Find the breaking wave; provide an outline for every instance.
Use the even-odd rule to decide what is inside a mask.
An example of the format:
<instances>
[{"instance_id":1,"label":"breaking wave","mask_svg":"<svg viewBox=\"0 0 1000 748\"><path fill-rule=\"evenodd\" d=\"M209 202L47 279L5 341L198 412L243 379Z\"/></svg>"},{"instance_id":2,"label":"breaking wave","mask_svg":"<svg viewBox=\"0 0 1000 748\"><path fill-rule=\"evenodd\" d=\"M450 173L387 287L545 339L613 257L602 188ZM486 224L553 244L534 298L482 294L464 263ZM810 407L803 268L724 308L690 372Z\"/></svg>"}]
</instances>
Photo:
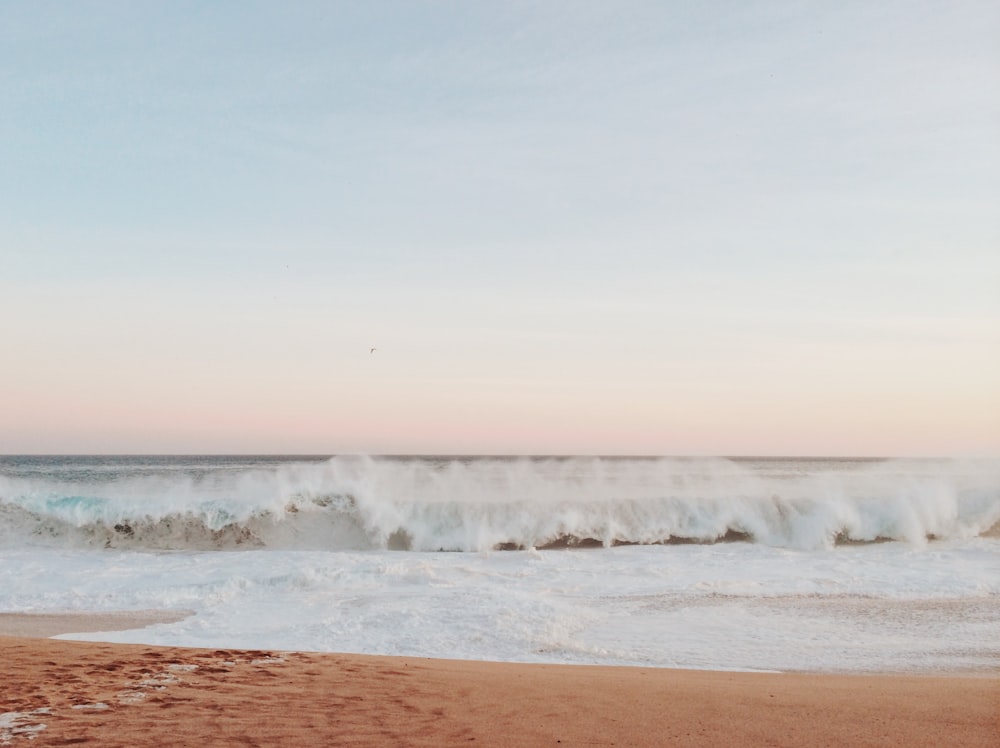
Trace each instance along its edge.
<instances>
[{"instance_id":1,"label":"breaking wave","mask_svg":"<svg viewBox=\"0 0 1000 748\"><path fill-rule=\"evenodd\" d=\"M692 542L743 541L790 548L828 548L840 543L890 541L925 543L929 539L996 534L1000 520L1000 464L995 461L738 461L718 459L558 458L398 458L336 457L329 460L210 470L136 471L78 479L26 474L0 475L0 544L6 547L29 545L164 550L284 549L457 551Z\"/></svg>"}]
</instances>

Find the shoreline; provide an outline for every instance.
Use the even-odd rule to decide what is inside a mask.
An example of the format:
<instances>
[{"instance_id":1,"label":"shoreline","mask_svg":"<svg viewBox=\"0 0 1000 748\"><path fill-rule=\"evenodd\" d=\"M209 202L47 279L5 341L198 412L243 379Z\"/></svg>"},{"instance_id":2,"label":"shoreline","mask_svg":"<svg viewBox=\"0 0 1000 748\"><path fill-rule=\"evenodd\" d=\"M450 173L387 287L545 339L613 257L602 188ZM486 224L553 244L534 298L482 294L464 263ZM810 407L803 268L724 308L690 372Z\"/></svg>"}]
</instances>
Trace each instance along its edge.
<instances>
[{"instance_id":1,"label":"shoreline","mask_svg":"<svg viewBox=\"0 0 1000 748\"><path fill-rule=\"evenodd\" d=\"M6 673L0 692L0 744L42 746L85 741L107 746L292 744L357 745L491 745L791 745L994 746L1000 732L1000 672L989 676L781 673L759 673L581 665L524 664L340 654L147 646L11 636L13 620L41 616L69 625L160 621L187 611L142 611L145 617L99 614L0 614L0 652Z\"/></svg>"},{"instance_id":2,"label":"shoreline","mask_svg":"<svg viewBox=\"0 0 1000 748\"><path fill-rule=\"evenodd\" d=\"M80 633L141 629L154 624L178 622L194 614L192 610L168 610L148 609L99 612L67 611L33 612L0 612L0 637L45 638Z\"/></svg>"},{"instance_id":3,"label":"shoreline","mask_svg":"<svg viewBox=\"0 0 1000 748\"><path fill-rule=\"evenodd\" d=\"M71 638L75 634L135 630L158 624L177 622L196 614L194 610L154 609L91 612L77 611L19 612L0 612L0 638L39 638L82 643L101 643L118 647L118 642ZM275 649L274 651L308 654L452 661L489 664L507 664L523 666L595 667L692 672L813 676L956 678L971 678L1000 679L1000 666L947 670L850 670L834 671L785 669L780 670L725 669L628 665L607 665L588 663L551 663L487 660L458 660L446 657L435 658L399 655L377 655L349 652L328 652L312 650L291 650ZM147 644L137 644L153 648L175 648L195 651L217 649L212 647L178 646Z\"/></svg>"}]
</instances>

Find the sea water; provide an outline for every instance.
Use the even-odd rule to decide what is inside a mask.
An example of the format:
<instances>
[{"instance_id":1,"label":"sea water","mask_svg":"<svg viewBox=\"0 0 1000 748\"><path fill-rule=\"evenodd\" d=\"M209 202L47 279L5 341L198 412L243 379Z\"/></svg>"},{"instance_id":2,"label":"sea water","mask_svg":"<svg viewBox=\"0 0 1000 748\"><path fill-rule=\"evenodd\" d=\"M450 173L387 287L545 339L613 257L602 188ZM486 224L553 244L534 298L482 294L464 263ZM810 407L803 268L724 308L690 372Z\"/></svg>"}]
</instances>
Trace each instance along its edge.
<instances>
[{"instance_id":1,"label":"sea water","mask_svg":"<svg viewBox=\"0 0 1000 748\"><path fill-rule=\"evenodd\" d=\"M66 638L205 647L249 647L492 660L754 670L949 672L1000 669L1000 460L393 457L0 457L0 611L33 612L170 609L193 611L185 620L128 631L70 635Z\"/></svg>"}]
</instances>

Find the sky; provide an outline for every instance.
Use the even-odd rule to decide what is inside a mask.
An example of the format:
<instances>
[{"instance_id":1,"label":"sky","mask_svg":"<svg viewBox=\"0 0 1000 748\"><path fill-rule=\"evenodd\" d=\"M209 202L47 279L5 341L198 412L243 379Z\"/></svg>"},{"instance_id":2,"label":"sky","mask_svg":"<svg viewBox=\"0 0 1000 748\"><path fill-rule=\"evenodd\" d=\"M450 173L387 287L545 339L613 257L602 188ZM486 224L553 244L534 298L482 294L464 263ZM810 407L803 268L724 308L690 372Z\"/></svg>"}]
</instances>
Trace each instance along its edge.
<instances>
[{"instance_id":1,"label":"sky","mask_svg":"<svg viewBox=\"0 0 1000 748\"><path fill-rule=\"evenodd\" d=\"M774 455L999 455L1000 444L1000 5L991 0L656 2L48 2L0 4L0 453L282 453Z\"/></svg>"}]
</instances>

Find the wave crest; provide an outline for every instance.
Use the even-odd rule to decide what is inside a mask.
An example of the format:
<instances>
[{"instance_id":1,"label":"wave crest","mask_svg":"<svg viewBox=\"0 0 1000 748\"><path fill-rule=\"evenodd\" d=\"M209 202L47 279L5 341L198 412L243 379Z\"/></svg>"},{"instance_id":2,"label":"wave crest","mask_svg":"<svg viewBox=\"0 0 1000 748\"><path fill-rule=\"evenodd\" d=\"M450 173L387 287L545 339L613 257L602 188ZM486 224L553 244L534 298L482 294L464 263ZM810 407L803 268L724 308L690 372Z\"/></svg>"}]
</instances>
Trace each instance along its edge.
<instances>
[{"instance_id":1,"label":"wave crest","mask_svg":"<svg viewBox=\"0 0 1000 748\"><path fill-rule=\"evenodd\" d=\"M193 476L185 473L66 484L41 478L0 480L0 544L33 544L161 550L225 550L247 548L355 550L381 548L422 551L576 547L743 540L781 547L826 548L839 543L899 540L921 544L929 538L969 537L997 531L1000 520L1000 471L995 461L891 461L845 465L756 463L700 459L456 459L337 457L323 463L282 465L272 469L252 468Z\"/></svg>"}]
</instances>

